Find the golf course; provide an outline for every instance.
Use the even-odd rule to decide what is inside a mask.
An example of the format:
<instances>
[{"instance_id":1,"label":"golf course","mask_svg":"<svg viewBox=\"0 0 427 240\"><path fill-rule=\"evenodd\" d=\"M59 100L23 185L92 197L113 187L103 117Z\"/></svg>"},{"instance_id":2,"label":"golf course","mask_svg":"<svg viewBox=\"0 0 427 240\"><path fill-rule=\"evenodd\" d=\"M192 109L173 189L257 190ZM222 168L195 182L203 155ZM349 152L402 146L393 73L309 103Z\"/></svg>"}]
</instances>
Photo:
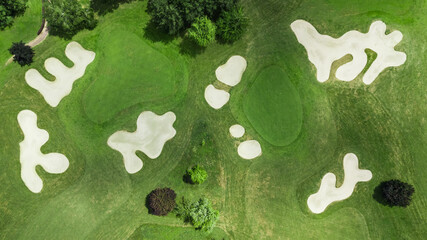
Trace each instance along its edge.
<instances>
[{"instance_id":1,"label":"golf course","mask_svg":"<svg viewBox=\"0 0 427 240\"><path fill-rule=\"evenodd\" d=\"M108 10L92 3L100 0L72 0L87 9L94 8L96 24L65 37L55 34L55 22L47 20L48 36L32 47L34 55L31 64L20 65L9 49L18 42L28 43L36 38L49 4L58 0L27 0L25 13L15 17L12 24L0 32L0 239L160 239L243 239L358 239L426 239L427 235L427 29L427 2L423 0L357 0L235 0L247 19L246 29L239 39L232 42L222 41L217 37L206 46L191 39L191 30L198 29L194 23L172 35L156 26L154 1L167 2L172 0L125 0ZM184 199L193 203L206 198L216 214L208 232L181 214L186 208ZM407 204L393 207L385 198L383 183L394 179L410 184L413 188ZM154 214L149 203L152 190L173 188L173 208L165 214ZM200 167L206 174L200 183L188 177ZM221 16L213 18L219 33Z\"/></svg>"}]
</instances>

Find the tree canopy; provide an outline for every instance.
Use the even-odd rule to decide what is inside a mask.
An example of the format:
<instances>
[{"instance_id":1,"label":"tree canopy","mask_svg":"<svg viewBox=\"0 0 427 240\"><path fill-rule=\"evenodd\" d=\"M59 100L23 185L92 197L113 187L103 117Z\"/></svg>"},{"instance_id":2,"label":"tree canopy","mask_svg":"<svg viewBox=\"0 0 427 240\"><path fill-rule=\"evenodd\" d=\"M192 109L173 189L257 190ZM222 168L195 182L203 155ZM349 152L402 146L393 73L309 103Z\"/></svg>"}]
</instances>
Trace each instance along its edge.
<instances>
[{"instance_id":1,"label":"tree canopy","mask_svg":"<svg viewBox=\"0 0 427 240\"><path fill-rule=\"evenodd\" d=\"M22 0L1 0L0 3L0 30L3 30L8 27L12 25L13 23L14 18L21 15L25 12L26 8L26 3Z\"/></svg>"},{"instance_id":2,"label":"tree canopy","mask_svg":"<svg viewBox=\"0 0 427 240\"><path fill-rule=\"evenodd\" d=\"M29 65L33 62L34 52L32 48L21 41L19 42L14 42L11 47L11 48L8 49L11 54L14 55L13 60L22 66Z\"/></svg>"},{"instance_id":3,"label":"tree canopy","mask_svg":"<svg viewBox=\"0 0 427 240\"><path fill-rule=\"evenodd\" d=\"M187 222L190 222L196 229L208 232L212 231L216 223L219 218L219 212L212 208L210 201L206 198L201 198L197 201L191 202L183 198L182 203L177 206L176 211L177 216Z\"/></svg>"},{"instance_id":4,"label":"tree canopy","mask_svg":"<svg viewBox=\"0 0 427 240\"><path fill-rule=\"evenodd\" d=\"M90 8L83 8L81 4L76 0L52 0L46 3L45 17L49 24L49 34L56 35L65 38L70 38L80 31L84 29L93 29L96 25L97 22L94 17L94 11Z\"/></svg>"},{"instance_id":5,"label":"tree canopy","mask_svg":"<svg viewBox=\"0 0 427 240\"><path fill-rule=\"evenodd\" d=\"M204 17L198 18L197 18L188 31L188 37L195 42L200 46L205 47L211 43L215 40L215 35L216 27L214 23L205 16Z\"/></svg>"},{"instance_id":6,"label":"tree canopy","mask_svg":"<svg viewBox=\"0 0 427 240\"><path fill-rule=\"evenodd\" d=\"M149 210L150 214L161 216L165 216L171 211L175 208L176 202L175 203L176 194L173 189L167 188L157 188L150 193L147 198L148 204L147 203Z\"/></svg>"},{"instance_id":7,"label":"tree canopy","mask_svg":"<svg viewBox=\"0 0 427 240\"><path fill-rule=\"evenodd\" d=\"M391 206L398 206L405 207L409 206L412 198L412 196L415 191L413 186L407 183L403 182L399 180L390 180L385 182L381 183L383 196L387 203Z\"/></svg>"},{"instance_id":8,"label":"tree canopy","mask_svg":"<svg viewBox=\"0 0 427 240\"><path fill-rule=\"evenodd\" d=\"M228 11L222 13L220 17L216 23L217 29L217 35L222 41L231 43L241 38L245 31L248 25L248 20L245 16L243 12L242 8L233 8L232 10Z\"/></svg>"}]
</instances>

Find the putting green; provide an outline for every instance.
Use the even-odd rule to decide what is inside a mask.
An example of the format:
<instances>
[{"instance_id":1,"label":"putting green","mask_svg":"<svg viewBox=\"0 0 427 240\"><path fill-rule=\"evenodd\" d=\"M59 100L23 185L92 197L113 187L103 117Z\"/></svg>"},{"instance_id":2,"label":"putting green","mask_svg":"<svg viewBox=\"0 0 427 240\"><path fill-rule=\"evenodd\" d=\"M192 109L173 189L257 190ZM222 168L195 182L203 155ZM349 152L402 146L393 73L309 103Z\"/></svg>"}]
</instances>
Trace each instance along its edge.
<instances>
[{"instance_id":1,"label":"putting green","mask_svg":"<svg viewBox=\"0 0 427 240\"><path fill-rule=\"evenodd\" d=\"M106 122L119 112L136 104L141 103L148 107L149 104L157 103L156 106L162 105L165 101L169 104L180 98L185 90L186 78L182 73L186 66L174 66L174 62L182 62L178 54L175 56L167 56L151 46L139 36L133 33L123 30L119 25L115 27L104 29L100 35L97 48L102 50L103 52L97 56L98 62L95 71L92 72L93 83L86 92L83 98L83 102L86 113L91 120L98 123ZM115 35L110 33L115 31Z\"/></svg>"},{"instance_id":2,"label":"putting green","mask_svg":"<svg viewBox=\"0 0 427 240\"><path fill-rule=\"evenodd\" d=\"M302 121L302 109L299 95L292 83L291 83L283 69L277 66L271 66L262 70L244 98L243 105L244 112L256 131L266 140L273 145L278 146L284 146L289 144L295 140L300 132Z\"/></svg>"}]
</instances>

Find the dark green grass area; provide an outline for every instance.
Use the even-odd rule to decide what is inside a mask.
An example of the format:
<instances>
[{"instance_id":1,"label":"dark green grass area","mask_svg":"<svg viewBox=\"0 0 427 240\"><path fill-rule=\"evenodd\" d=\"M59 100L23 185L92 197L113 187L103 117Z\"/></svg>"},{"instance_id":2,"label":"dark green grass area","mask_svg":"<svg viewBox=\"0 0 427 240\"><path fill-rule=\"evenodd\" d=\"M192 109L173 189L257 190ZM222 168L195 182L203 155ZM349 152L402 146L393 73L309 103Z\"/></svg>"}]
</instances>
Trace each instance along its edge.
<instances>
[{"instance_id":1,"label":"dark green grass area","mask_svg":"<svg viewBox=\"0 0 427 240\"><path fill-rule=\"evenodd\" d=\"M248 31L241 40L231 45L214 44L201 51L183 47L183 40L168 38L147 26L149 18L145 11L146 1L134 1L100 17L98 27L91 31L84 30L73 38L85 48L97 53L95 61L88 66L85 76L75 82L71 93L55 108L50 108L39 93L25 83L24 76L29 67L19 67L16 63L0 69L0 217L0 239L127 239L131 237L159 239L175 238L202 239L207 237L171 214L166 217L150 216L145 205L146 194L158 187L171 187L176 191L178 200L184 196L192 200L207 196L221 213L212 237L216 239L371 239L424 239L427 234L426 224L427 158L425 123L426 114L425 87L426 70L425 26L427 22L425 1L381 1L307 0L303 1L261 0L241 1L251 22ZM404 39L395 47L408 55L405 65L386 69L369 87L363 84L361 75L351 82L338 81L333 75L324 83L317 82L315 68L309 61L304 47L298 43L289 26L295 19L306 19L322 33L337 37L350 30L367 32L372 21L383 20L387 25L387 31L400 30ZM277 89L293 85L300 98L302 112L300 132L293 142L285 146L273 146L245 113L245 103L267 66L280 66L287 78L267 78L263 81L277 81ZM159 159L150 159L142 153L137 153L145 165L139 173L129 174L125 171L121 154L108 147L106 139L118 130L134 131L137 116L146 109L161 114L172 110L176 115L176 136L166 143ZM68 157L71 167L63 174L48 174L38 167L37 171L45 183L41 194L34 194L27 189L20 178L19 143L23 136L16 119L18 112L29 108L38 115L38 126L49 131L50 138L41 152L60 152ZM322 176L328 172L336 173L338 187L343 181L342 159L347 152L354 152L360 160L359 166L373 172L372 181L358 184L351 198L331 204L323 214L311 214L306 203L308 196L318 190ZM110 69L127 69L119 63L104 57L108 54L118 55L122 39L136 39L128 45L143 52L157 51L173 69L162 69L164 76L184 76L167 80L181 87L172 91L164 78L154 82L123 72L116 73ZM220 110L214 110L205 102L203 94L206 86L216 82L215 69L233 55L242 55L249 63L241 82L230 90L231 100ZM415 188L412 204L406 208L390 208L374 200L375 188L383 181L396 178L409 183ZM57 57L68 66L73 65L63 54L68 41L49 36L41 45L35 47L36 57L32 66L48 78L53 79L43 68L44 59ZM263 155L253 160L242 160L237 153L238 142L229 135L228 128L237 122L246 128L244 139L257 139L262 147ZM183 179L186 169L199 163L210 175L202 185L186 184ZM89 94L93 87L104 80L99 77L104 71L119 76L104 83L107 89L98 89L115 93L110 99ZM145 64L146 55L134 56L126 44L123 52L139 64ZM93 103L93 115L88 117L88 98L97 98L98 103ZM14 35L31 36L32 32L24 27L24 32L10 30ZM131 93L122 92L126 83L135 83ZM148 74L148 70L128 69L132 73ZM266 101L283 95L277 94L259 100ZM34 9L31 19L41 18ZM101 66L103 61L116 66ZM147 84L157 91L147 91ZM122 108L116 101L128 106ZM0 52L6 52L4 44Z\"/></svg>"},{"instance_id":2,"label":"dark green grass area","mask_svg":"<svg viewBox=\"0 0 427 240\"><path fill-rule=\"evenodd\" d=\"M276 146L286 146L296 139L300 131L302 122L302 109L299 95L295 88L288 78L283 69L277 66L271 66L261 70L255 81L248 91L244 98L243 108L246 115L256 131L265 139L270 143Z\"/></svg>"}]
</instances>

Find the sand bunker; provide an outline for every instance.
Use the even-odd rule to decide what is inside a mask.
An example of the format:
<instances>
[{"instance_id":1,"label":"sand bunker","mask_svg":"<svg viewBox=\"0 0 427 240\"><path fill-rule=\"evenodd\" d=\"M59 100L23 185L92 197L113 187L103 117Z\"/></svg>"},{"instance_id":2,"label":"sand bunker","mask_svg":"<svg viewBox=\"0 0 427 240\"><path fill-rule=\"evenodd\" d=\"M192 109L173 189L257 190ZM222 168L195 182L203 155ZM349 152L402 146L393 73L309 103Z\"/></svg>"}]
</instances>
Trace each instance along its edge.
<instances>
[{"instance_id":1,"label":"sand bunker","mask_svg":"<svg viewBox=\"0 0 427 240\"><path fill-rule=\"evenodd\" d=\"M385 23L381 21L376 21L372 23L369 30L366 34L355 31L349 31L339 38L335 39L327 35L320 35L317 31L311 24L303 20L296 20L290 25L298 40L307 50L309 60L314 64L317 70L317 81L324 82L329 79L330 72L332 63L348 54L352 54L353 60L339 67L336 72L337 79L344 81L350 81L356 78L360 74L367 64L367 56L364 49L370 49L378 53L376 58L363 77L364 84L371 84L385 68L402 65L406 60L406 53L395 51L394 47L402 40L403 36L400 31L394 31L385 36L386 27Z\"/></svg>"},{"instance_id":2,"label":"sand bunker","mask_svg":"<svg viewBox=\"0 0 427 240\"><path fill-rule=\"evenodd\" d=\"M230 95L229 93L223 90L216 89L212 84L211 84L206 87L204 96L207 102L211 107L215 109L219 109L221 108L229 101Z\"/></svg>"},{"instance_id":3,"label":"sand bunker","mask_svg":"<svg viewBox=\"0 0 427 240\"><path fill-rule=\"evenodd\" d=\"M226 64L222 65L216 69L215 73L218 80L221 82L230 86L234 86L238 84L239 83L244 72L246 68L247 64L246 60L242 57L237 55L229 58Z\"/></svg>"},{"instance_id":4,"label":"sand bunker","mask_svg":"<svg viewBox=\"0 0 427 240\"><path fill-rule=\"evenodd\" d=\"M344 176L344 182L341 187L337 188L335 187L336 183L336 176L332 173L328 173L322 178L321 185L318 192L309 196L307 203L310 210L314 213L318 214L323 212L329 204L336 201L340 201L346 199L351 196L357 183L369 181L372 177L371 171L367 170L362 170L358 168L358 159L356 155L352 153L349 153L345 155L343 162L345 178Z\"/></svg>"},{"instance_id":5,"label":"sand bunker","mask_svg":"<svg viewBox=\"0 0 427 240\"><path fill-rule=\"evenodd\" d=\"M140 114L137 120L137 130L134 132L119 131L110 136L107 143L112 148L118 151L122 154L125 167L128 172L132 174L137 172L142 168L143 164L142 160L134 153L139 150L145 153L149 158L154 159L158 157L161 154L164 144L175 136L176 131L173 127L176 117L173 112L168 112L160 116L150 111L145 111Z\"/></svg>"},{"instance_id":6,"label":"sand bunker","mask_svg":"<svg viewBox=\"0 0 427 240\"><path fill-rule=\"evenodd\" d=\"M236 125L232 125L229 129L230 134L235 138L239 138L243 136L245 132L245 131L244 127L238 124L234 124Z\"/></svg>"},{"instance_id":7,"label":"sand bunker","mask_svg":"<svg viewBox=\"0 0 427 240\"><path fill-rule=\"evenodd\" d=\"M69 161L63 154L57 153L53 153L43 154L39 149L49 140L49 135L47 131L37 127L37 115L33 112L29 110L23 110L18 114L17 118L24 135L24 140L20 144L21 179L31 192L38 193L43 189L43 182L36 172L36 166L40 164L47 173L57 174L65 172L69 166Z\"/></svg>"},{"instance_id":8,"label":"sand bunker","mask_svg":"<svg viewBox=\"0 0 427 240\"><path fill-rule=\"evenodd\" d=\"M249 140L241 143L238 147L238 153L241 158L246 159L253 159L261 155L262 152L261 147L261 146L258 141L254 140Z\"/></svg>"},{"instance_id":9,"label":"sand bunker","mask_svg":"<svg viewBox=\"0 0 427 240\"><path fill-rule=\"evenodd\" d=\"M56 58L48 58L45 62L45 69L56 78L55 81L47 81L37 70L33 69L28 70L25 75L25 78L28 85L37 90L42 94L48 104L53 107L57 106L61 100L71 92L73 83L84 75L87 66L95 59L95 52L85 50L81 45L76 42L70 42L67 46L65 52L66 56L74 63L74 66L70 68L66 67L61 61Z\"/></svg>"}]
</instances>

